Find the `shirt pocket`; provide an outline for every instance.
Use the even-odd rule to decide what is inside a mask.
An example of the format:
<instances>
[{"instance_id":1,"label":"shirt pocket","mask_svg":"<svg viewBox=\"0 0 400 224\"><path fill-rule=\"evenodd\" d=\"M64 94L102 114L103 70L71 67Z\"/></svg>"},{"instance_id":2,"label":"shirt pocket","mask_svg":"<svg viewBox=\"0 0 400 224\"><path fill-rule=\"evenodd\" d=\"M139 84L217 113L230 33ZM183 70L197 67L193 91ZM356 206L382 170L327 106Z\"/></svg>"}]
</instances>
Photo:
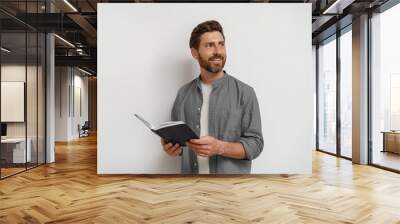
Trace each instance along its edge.
<instances>
[{"instance_id":1,"label":"shirt pocket","mask_svg":"<svg viewBox=\"0 0 400 224\"><path fill-rule=\"evenodd\" d=\"M241 136L242 130L241 131L242 121L242 110L239 108L226 108L228 109L223 109L219 121L220 126L220 130L219 135L220 133L220 139L228 141L234 141L238 140Z\"/></svg>"}]
</instances>

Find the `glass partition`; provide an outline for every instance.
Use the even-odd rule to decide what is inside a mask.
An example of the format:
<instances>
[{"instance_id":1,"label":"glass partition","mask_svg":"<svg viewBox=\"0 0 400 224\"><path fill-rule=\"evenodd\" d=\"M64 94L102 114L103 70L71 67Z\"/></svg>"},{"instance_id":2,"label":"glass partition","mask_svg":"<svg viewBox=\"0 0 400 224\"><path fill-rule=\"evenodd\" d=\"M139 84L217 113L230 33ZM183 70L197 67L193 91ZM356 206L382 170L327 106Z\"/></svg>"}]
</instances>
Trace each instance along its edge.
<instances>
[{"instance_id":1,"label":"glass partition","mask_svg":"<svg viewBox=\"0 0 400 224\"><path fill-rule=\"evenodd\" d=\"M26 58L27 60L26 36L26 32L12 33L1 33L1 45L2 49L1 64L1 101L1 105L0 109L1 113L2 138L0 147L1 153L1 174L3 178L25 170L26 168L26 162L31 162L31 151L27 151L26 136L26 94L26 79L27 71Z\"/></svg>"},{"instance_id":2,"label":"glass partition","mask_svg":"<svg viewBox=\"0 0 400 224\"><path fill-rule=\"evenodd\" d=\"M0 112L1 130L2 134L0 148L0 179L4 178L37 166L37 165L45 163L45 91L45 61L46 57L45 46L46 43L45 34L28 24L32 21L23 22L16 17L24 16L26 12L31 13L41 13L45 12L45 1L0 1L0 8L13 11L13 13L8 13L0 12L0 45L1 49L0 60L0 84L1 99ZM38 17L32 17L33 20Z\"/></svg>"}]
</instances>

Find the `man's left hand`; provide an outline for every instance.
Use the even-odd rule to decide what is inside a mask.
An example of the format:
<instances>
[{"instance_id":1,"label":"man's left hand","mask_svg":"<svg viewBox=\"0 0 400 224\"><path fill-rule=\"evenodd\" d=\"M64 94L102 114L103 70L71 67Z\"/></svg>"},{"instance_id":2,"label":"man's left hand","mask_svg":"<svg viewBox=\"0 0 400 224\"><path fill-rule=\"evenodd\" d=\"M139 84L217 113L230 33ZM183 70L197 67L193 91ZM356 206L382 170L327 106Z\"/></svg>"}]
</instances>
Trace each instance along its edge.
<instances>
[{"instance_id":1,"label":"man's left hand","mask_svg":"<svg viewBox=\"0 0 400 224\"><path fill-rule=\"evenodd\" d=\"M215 138L211 136L203 136L199 138L201 139L192 139L188 142L186 142L187 146L191 149L197 154L204 157L209 157L215 155L222 155L224 152L224 142Z\"/></svg>"}]
</instances>

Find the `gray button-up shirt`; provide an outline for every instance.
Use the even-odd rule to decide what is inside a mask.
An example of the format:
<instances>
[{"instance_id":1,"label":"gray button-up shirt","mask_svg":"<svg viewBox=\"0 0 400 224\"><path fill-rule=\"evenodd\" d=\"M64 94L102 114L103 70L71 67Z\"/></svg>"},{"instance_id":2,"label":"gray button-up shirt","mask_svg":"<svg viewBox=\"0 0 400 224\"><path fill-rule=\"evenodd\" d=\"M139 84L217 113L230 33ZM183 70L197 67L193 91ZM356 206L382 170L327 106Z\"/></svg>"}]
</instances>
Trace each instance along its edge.
<instances>
[{"instance_id":1,"label":"gray button-up shirt","mask_svg":"<svg viewBox=\"0 0 400 224\"><path fill-rule=\"evenodd\" d=\"M240 142L244 146L246 157L245 159L237 159L216 155L209 157L210 174L247 174L251 172L251 166L252 160L259 156L263 149L263 141L260 112L256 95L253 88L237 79L229 75L224 71L224 77L213 82L209 102L209 135L221 140L231 142ZM171 116L171 121L183 121L200 137L200 118L202 102L201 82L200 76L183 86L179 90L172 109ZM198 170L197 155L191 150L184 146L181 155L181 172L184 174L198 174Z\"/></svg>"}]
</instances>

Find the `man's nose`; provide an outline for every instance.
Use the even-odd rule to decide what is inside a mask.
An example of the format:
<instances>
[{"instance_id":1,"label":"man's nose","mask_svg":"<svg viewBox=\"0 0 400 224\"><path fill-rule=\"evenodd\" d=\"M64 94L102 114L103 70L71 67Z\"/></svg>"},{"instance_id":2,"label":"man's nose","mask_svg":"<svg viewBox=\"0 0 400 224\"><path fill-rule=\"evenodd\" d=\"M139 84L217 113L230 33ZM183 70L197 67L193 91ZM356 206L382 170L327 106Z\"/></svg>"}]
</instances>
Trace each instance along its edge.
<instances>
[{"instance_id":1,"label":"man's nose","mask_svg":"<svg viewBox=\"0 0 400 224\"><path fill-rule=\"evenodd\" d=\"M222 49L221 47L217 45L217 46L214 47L214 52L212 53L217 54L219 55L220 53L221 55Z\"/></svg>"}]
</instances>

